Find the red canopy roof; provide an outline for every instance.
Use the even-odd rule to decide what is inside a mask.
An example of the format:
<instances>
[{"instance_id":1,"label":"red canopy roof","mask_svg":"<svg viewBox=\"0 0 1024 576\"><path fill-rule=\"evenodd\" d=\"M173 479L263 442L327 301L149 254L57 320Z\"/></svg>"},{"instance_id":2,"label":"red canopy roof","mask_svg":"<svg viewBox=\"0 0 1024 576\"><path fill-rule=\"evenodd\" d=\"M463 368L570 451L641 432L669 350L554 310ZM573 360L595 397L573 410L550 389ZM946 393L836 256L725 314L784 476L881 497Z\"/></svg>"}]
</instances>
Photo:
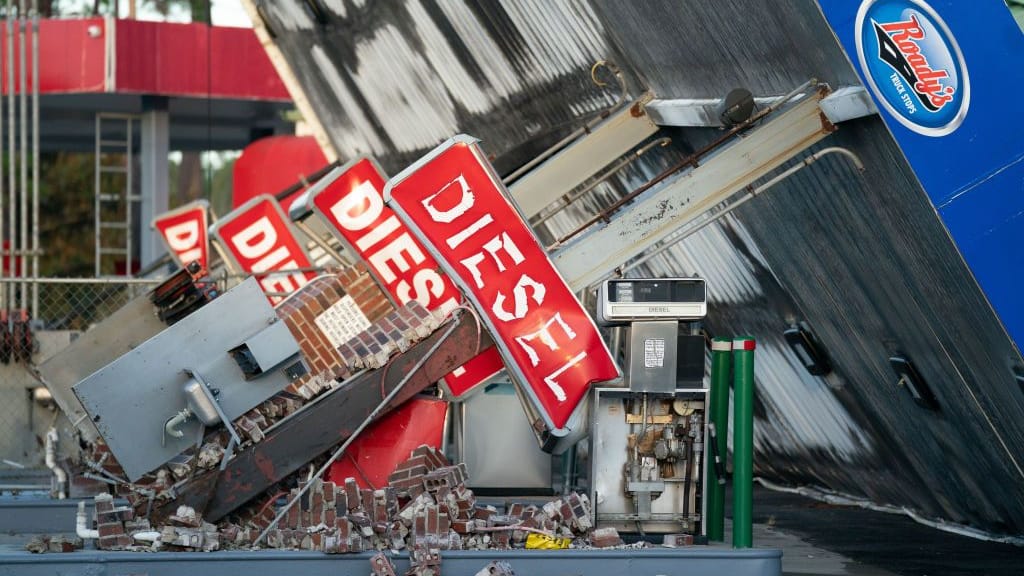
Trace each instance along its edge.
<instances>
[{"instance_id":1,"label":"red canopy roof","mask_svg":"<svg viewBox=\"0 0 1024 576\"><path fill-rule=\"evenodd\" d=\"M202 24L183 24L99 18L69 20L47 19L40 21L40 94L81 93L131 93L156 95L288 101L290 97L253 31L246 28L213 27ZM3 76L0 92L7 93L7 66L4 58L1 64ZM6 49L7 36L5 27L0 26L0 41ZM20 62L17 52L15 62Z\"/></svg>"}]
</instances>

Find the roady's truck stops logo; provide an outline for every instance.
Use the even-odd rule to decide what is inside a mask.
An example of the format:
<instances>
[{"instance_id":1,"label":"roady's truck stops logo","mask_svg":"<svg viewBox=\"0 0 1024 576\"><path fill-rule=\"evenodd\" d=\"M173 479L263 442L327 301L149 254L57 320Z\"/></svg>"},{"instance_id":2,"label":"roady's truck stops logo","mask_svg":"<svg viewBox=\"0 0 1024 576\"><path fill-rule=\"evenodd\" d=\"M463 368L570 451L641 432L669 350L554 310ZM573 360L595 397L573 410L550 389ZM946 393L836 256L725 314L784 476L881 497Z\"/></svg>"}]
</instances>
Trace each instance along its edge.
<instances>
[{"instance_id":1,"label":"roady's truck stops logo","mask_svg":"<svg viewBox=\"0 0 1024 576\"><path fill-rule=\"evenodd\" d=\"M968 110L970 95L968 72L960 48L945 22L928 4L919 0L865 0L859 9L856 22L857 52L864 76L881 103L894 118L910 130L926 136L941 136L951 133L961 124Z\"/></svg>"}]
</instances>

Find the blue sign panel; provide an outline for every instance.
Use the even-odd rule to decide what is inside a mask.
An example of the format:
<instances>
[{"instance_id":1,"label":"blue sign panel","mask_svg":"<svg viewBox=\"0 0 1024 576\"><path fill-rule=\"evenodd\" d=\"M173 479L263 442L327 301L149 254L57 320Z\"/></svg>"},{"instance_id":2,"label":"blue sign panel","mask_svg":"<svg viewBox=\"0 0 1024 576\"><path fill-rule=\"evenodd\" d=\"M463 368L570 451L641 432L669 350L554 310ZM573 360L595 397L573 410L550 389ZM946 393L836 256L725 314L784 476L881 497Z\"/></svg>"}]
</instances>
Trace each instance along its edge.
<instances>
[{"instance_id":1,"label":"blue sign panel","mask_svg":"<svg viewBox=\"0 0 1024 576\"><path fill-rule=\"evenodd\" d=\"M888 126L983 290L1020 351L1024 344L1024 291L1020 287L1024 274L1024 117L1017 100L1024 91L1024 35L1002 0L818 0L824 14L863 79Z\"/></svg>"}]
</instances>

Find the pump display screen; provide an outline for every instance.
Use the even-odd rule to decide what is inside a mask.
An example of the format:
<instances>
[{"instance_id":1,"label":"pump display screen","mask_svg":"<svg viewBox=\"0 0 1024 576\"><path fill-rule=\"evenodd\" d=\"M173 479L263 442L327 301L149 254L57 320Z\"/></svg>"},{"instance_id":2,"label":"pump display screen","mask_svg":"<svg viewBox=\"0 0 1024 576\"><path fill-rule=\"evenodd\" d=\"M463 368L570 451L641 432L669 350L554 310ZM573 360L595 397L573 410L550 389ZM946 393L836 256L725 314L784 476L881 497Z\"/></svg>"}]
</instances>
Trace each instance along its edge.
<instances>
[{"instance_id":1,"label":"pump display screen","mask_svg":"<svg viewBox=\"0 0 1024 576\"><path fill-rule=\"evenodd\" d=\"M600 289L597 316L598 322L604 325L613 325L617 323L644 320L700 320L706 315L706 285L704 280L699 278L636 278L607 280Z\"/></svg>"},{"instance_id":2,"label":"pump display screen","mask_svg":"<svg viewBox=\"0 0 1024 576\"><path fill-rule=\"evenodd\" d=\"M639 282L627 280L615 280L609 281L609 301L619 303L701 303L706 302L705 281L696 279L666 279L655 281L648 280Z\"/></svg>"}]
</instances>

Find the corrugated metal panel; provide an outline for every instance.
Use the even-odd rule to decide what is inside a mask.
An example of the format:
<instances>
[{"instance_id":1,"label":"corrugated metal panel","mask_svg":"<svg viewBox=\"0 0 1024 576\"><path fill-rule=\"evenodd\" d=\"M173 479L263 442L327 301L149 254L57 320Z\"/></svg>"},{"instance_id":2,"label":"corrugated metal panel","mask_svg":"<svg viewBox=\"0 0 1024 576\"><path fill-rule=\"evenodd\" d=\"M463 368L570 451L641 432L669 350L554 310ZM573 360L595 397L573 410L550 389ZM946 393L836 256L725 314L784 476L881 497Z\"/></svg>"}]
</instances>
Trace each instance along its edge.
<instances>
[{"instance_id":1,"label":"corrugated metal panel","mask_svg":"<svg viewBox=\"0 0 1024 576\"><path fill-rule=\"evenodd\" d=\"M340 155L347 158L366 153L377 157L387 172L395 173L432 147L461 130L480 138L500 169L507 170L522 163L614 102L617 95L592 85L589 68L599 59L617 60L617 54L593 8L584 1L559 2L510 0L473 4L456 1L396 0L353 5L326 2L318 20L304 2L262 2L258 4L280 48L284 51Z\"/></svg>"},{"instance_id":2,"label":"corrugated metal panel","mask_svg":"<svg viewBox=\"0 0 1024 576\"><path fill-rule=\"evenodd\" d=\"M894 155L899 153L876 118L846 124L823 145L842 145L860 153L869 170L862 176L843 160L826 157L730 215L661 253L629 273L633 276L668 276L698 274L709 280L709 330L716 335L753 334L758 340L757 366L756 463L761 474L796 484L812 483L883 502L909 506L928 514L1000 531L1020 529L1024 515L1020 506L1022 486L1014 458L1019 458L1021 398L1008 369L1017 354L945 234L926 197ZM626 190L636 187L668 162L665 157L634 166L631 172L550 220L548 237L563 235ZM810 376L782 338L782 331L796 323L807 323L829 352L836 370L825 378ZM940 400L941 413L932 413L914 404L886 362L897 351L909 355ZM690 142L697 146L712 135L690 133ZM682 158L679 148L664 155Z\"/></svg>"},{"instance_id":3,"label":"corrugated metal panel","mask_svg":"<svg viewBox=\"0 0 1024 576\"><path fill-rule=\"evenodd\" d=\"M791 483L813 483L996 531L1020 532L1024 527L1024 452L1024 398L1013 382L1010 366L1021 361L882 123L872 118L846 123L822 145L844 145L863 157L868 172L858 176L844 160L827 157L637 270L636 274L671 275L698 273L708 278L712 307L707 326L718 335L752 333L758 340L757 461L760 473ZM428 145L461 130L482 138L502 169L521 164L571 126L613 101L588 85L589 61L609 56L665 98L715 98L740 85L760 96L783 94L812 75L839 86L857 83L856 76L812 0L781 2L735 0L703 1L588 2L330 2L323 26L296 1L265 3L264 12L343 155L364 152L381 156L389 170L405 166ZM719 133L706 130L666 130L674 145L648 154L550 220L540 234L555 239ZM781 331L799 321L807 324L830 353L836 371L824 378L810 376L785 344ZM941 412L921 410L899 386L886 358L897 351L909 355L938 397Z\"/></svg>"}]
</instances>

